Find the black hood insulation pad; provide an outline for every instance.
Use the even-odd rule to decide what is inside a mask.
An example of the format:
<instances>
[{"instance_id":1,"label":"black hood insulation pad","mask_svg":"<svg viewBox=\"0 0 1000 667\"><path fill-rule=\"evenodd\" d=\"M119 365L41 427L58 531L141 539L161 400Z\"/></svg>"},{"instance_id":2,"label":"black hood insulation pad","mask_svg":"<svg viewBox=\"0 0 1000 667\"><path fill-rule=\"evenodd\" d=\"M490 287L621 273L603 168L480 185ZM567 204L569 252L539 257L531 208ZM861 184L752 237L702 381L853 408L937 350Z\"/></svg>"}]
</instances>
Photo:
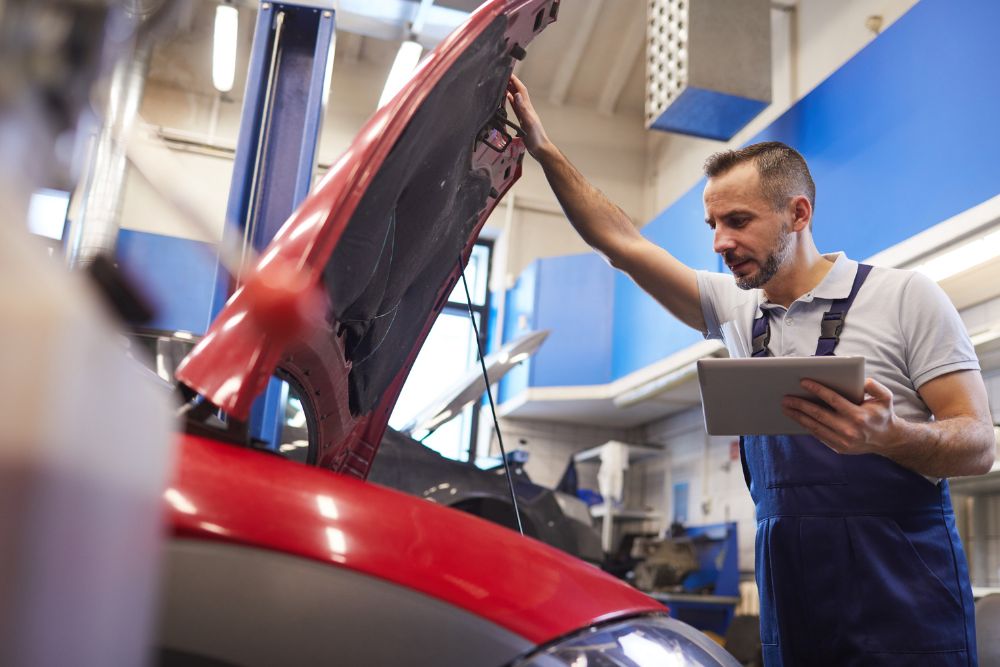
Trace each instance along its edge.
<instances>
[{"instance_id":1,"label":"black hood insulation pad","mask_svg":"<svg viewBox=\"0 0 1000 667\"><path fill-rule=\"evenodd\" d=\"M444 284L470 239L489 196L492 184L486 171L471 169L477 135L502 105L512 64L504 37L508 18L502 15L492 22L461 55L420 106L365 193L324 270L324 281L332 302L332 316L341 324L338 333L345 336L345 354L353 365L348 378L351 413L359 416L372 410L407 359Z\"/></svg>"}]
</instances>

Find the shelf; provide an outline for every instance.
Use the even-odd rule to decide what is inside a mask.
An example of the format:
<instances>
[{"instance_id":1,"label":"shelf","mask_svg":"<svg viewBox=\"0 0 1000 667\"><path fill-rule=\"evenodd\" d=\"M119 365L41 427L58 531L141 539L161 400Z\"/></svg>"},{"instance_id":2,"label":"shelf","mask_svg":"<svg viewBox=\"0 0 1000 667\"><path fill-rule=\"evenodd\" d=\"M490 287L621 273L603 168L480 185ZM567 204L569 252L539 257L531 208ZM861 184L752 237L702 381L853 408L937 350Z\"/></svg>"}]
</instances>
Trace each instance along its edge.
<instances>
[{"instance_id":1,"label":"shelf","mask_svg":"<svg viewBox=\"0 0 1000 667\"><path fill-rule=\"evenodd\" d=\"M971 495L994 494L1000 492L1000 464L995 464L992 470L984 475L968 477L958 477L949 479L949 487L952 494L965 495Z\"/></svg>"},{"instance_id":2,"label":"shelf","mask_svg":"<svg viewBox=\"0 0 1000 667\"><path fill-rule=\"evenodd\" d=\"M574 454L573 460L576 464L593 463L600 465L599 480L603 472L609 472L612 482L607 485L612 488L620 487L624 490L624 475L632 466L645 460L655 459L664 455L665 449L661 446L631 444L613 440L603 444ZM611 552L615 532L614 525L626 521L648 521L660 523L662 517L661 513L639 509L620 508L615 506L611 498L605 498L605 503L590 508L591 517L600 523L601 542L604 552ZM602 455L607 452L615 454L606 463L602 461ZM605 471L604 465L610 465L615 470Z\"/></svg>"},{"instance_id":3,"label":"shelf","mask_svg":"<svg viewBox=\"0 0 1000 667\"><path fill-rule=\"evenodd\" d=\"M639 462L643 460L653 458L664 453L664 448L660 446L648 445L637 445L624 443L628 451L628 459L630 464ZM613 443L607 443L576 453L573 458L576 463L600 463L601 454L603 450L607 445Z\"/></svg>"},{"instance_id":4,"label":"shelf","mask_svg":"<svg viewBox=\"0 0 1000 667\"><path fill-rule=\"evenodd\" d=\"M982 587L972 586L972 590L973 596L977 600L988 595L1000 593L1000 587Z\"/></svg>"},{"instance_id":5,"label":"shelf","mask_svg":"<svg viewBox=\"0 0 1000 667\"><path fill-rule=\"evenodd\" d=\"M641 510L619 509L612 509L610 515L613 520L660 520L662 517L661 513ZM598 505L590 507L590 513L593 518L603 518L608 514L606 505Z\"/></svg>"}]
</instances>

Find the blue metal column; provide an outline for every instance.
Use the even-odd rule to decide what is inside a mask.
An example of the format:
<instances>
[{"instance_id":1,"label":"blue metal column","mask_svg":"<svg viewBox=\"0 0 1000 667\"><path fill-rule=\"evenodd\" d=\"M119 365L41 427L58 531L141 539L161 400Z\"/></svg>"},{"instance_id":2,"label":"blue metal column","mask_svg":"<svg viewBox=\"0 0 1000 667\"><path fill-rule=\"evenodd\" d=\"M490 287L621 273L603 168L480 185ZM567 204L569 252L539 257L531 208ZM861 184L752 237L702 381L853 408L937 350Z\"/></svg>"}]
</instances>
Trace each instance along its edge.
<instances>
[{"instance_id":1,"label":"blue metal column","mask_svg":"<svg viewBox=\"0 0 1000 667\"><path fill-rule=\"evenodd\" d=\"M244 247L262 251L281 226L310 190L315 169L317 147L328 94L334 54L335 22L332 0L329 8L282 3L261 2L255 30L227 210L226 235ZM275 448L282 426L287 395L280 381L272 380L265 394L256 401L251 414L250 433ZM221 266L218 270L213 301L213 315L218 313L238 283L230 279Z\"/></svg>"}]
</instances>

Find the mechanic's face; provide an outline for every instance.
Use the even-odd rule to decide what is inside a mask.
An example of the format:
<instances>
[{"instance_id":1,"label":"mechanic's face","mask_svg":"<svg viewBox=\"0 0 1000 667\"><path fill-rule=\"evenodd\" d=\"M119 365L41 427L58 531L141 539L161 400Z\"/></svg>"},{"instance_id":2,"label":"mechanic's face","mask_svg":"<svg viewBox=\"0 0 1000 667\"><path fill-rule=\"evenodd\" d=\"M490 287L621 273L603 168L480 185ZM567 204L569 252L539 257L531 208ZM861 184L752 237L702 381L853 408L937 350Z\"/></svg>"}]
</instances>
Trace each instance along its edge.
<instances>
[{"instance_id":1,"label":"mechanic's face","mask_svg":"<svg viewBox=\"0 0 1000 667\"><path fill-rule=\"evenodd\" d=\"M752 163L743 163L723 174L708 180L704 193L706 222L714 231L713 250L721 255L734 276L737 286L743 289L762 288L776 275L791 255L793 237L792 226L793 216L791 207L781 211L774 211L770 202L762 193L756 169Z\"/></svg>"}]
</instances>

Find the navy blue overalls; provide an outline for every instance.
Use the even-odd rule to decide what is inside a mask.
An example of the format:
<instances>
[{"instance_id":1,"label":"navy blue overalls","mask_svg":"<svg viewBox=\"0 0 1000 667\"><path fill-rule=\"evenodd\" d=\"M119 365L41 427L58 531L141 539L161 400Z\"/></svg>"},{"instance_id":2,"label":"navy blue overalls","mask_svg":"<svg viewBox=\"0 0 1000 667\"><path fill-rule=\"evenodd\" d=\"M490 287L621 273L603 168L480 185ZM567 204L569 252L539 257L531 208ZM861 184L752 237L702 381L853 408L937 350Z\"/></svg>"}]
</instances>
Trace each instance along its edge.
<instances>
[{"instance_id":1,"label":"navy blue overalls","mask_svg":"<svg viewBox=\"0 0 1000 667\"><path fill-rule=\"evenodd\" d=\"M756 575L760 598L761 635L765 665L839 666L857 665L976 666L973 605L966 561L959 540L946 480L937 485L879 455L839 455L811 436L790 436L745 436L740 440L744 471L757 512ZM833 355L847 313L872 267L860 264L850 295L835 301L824 316L816 356ZM753 328L753 356L766 356L770 330L766 312L755 320Z\"/></svg>"}]
</instances>

